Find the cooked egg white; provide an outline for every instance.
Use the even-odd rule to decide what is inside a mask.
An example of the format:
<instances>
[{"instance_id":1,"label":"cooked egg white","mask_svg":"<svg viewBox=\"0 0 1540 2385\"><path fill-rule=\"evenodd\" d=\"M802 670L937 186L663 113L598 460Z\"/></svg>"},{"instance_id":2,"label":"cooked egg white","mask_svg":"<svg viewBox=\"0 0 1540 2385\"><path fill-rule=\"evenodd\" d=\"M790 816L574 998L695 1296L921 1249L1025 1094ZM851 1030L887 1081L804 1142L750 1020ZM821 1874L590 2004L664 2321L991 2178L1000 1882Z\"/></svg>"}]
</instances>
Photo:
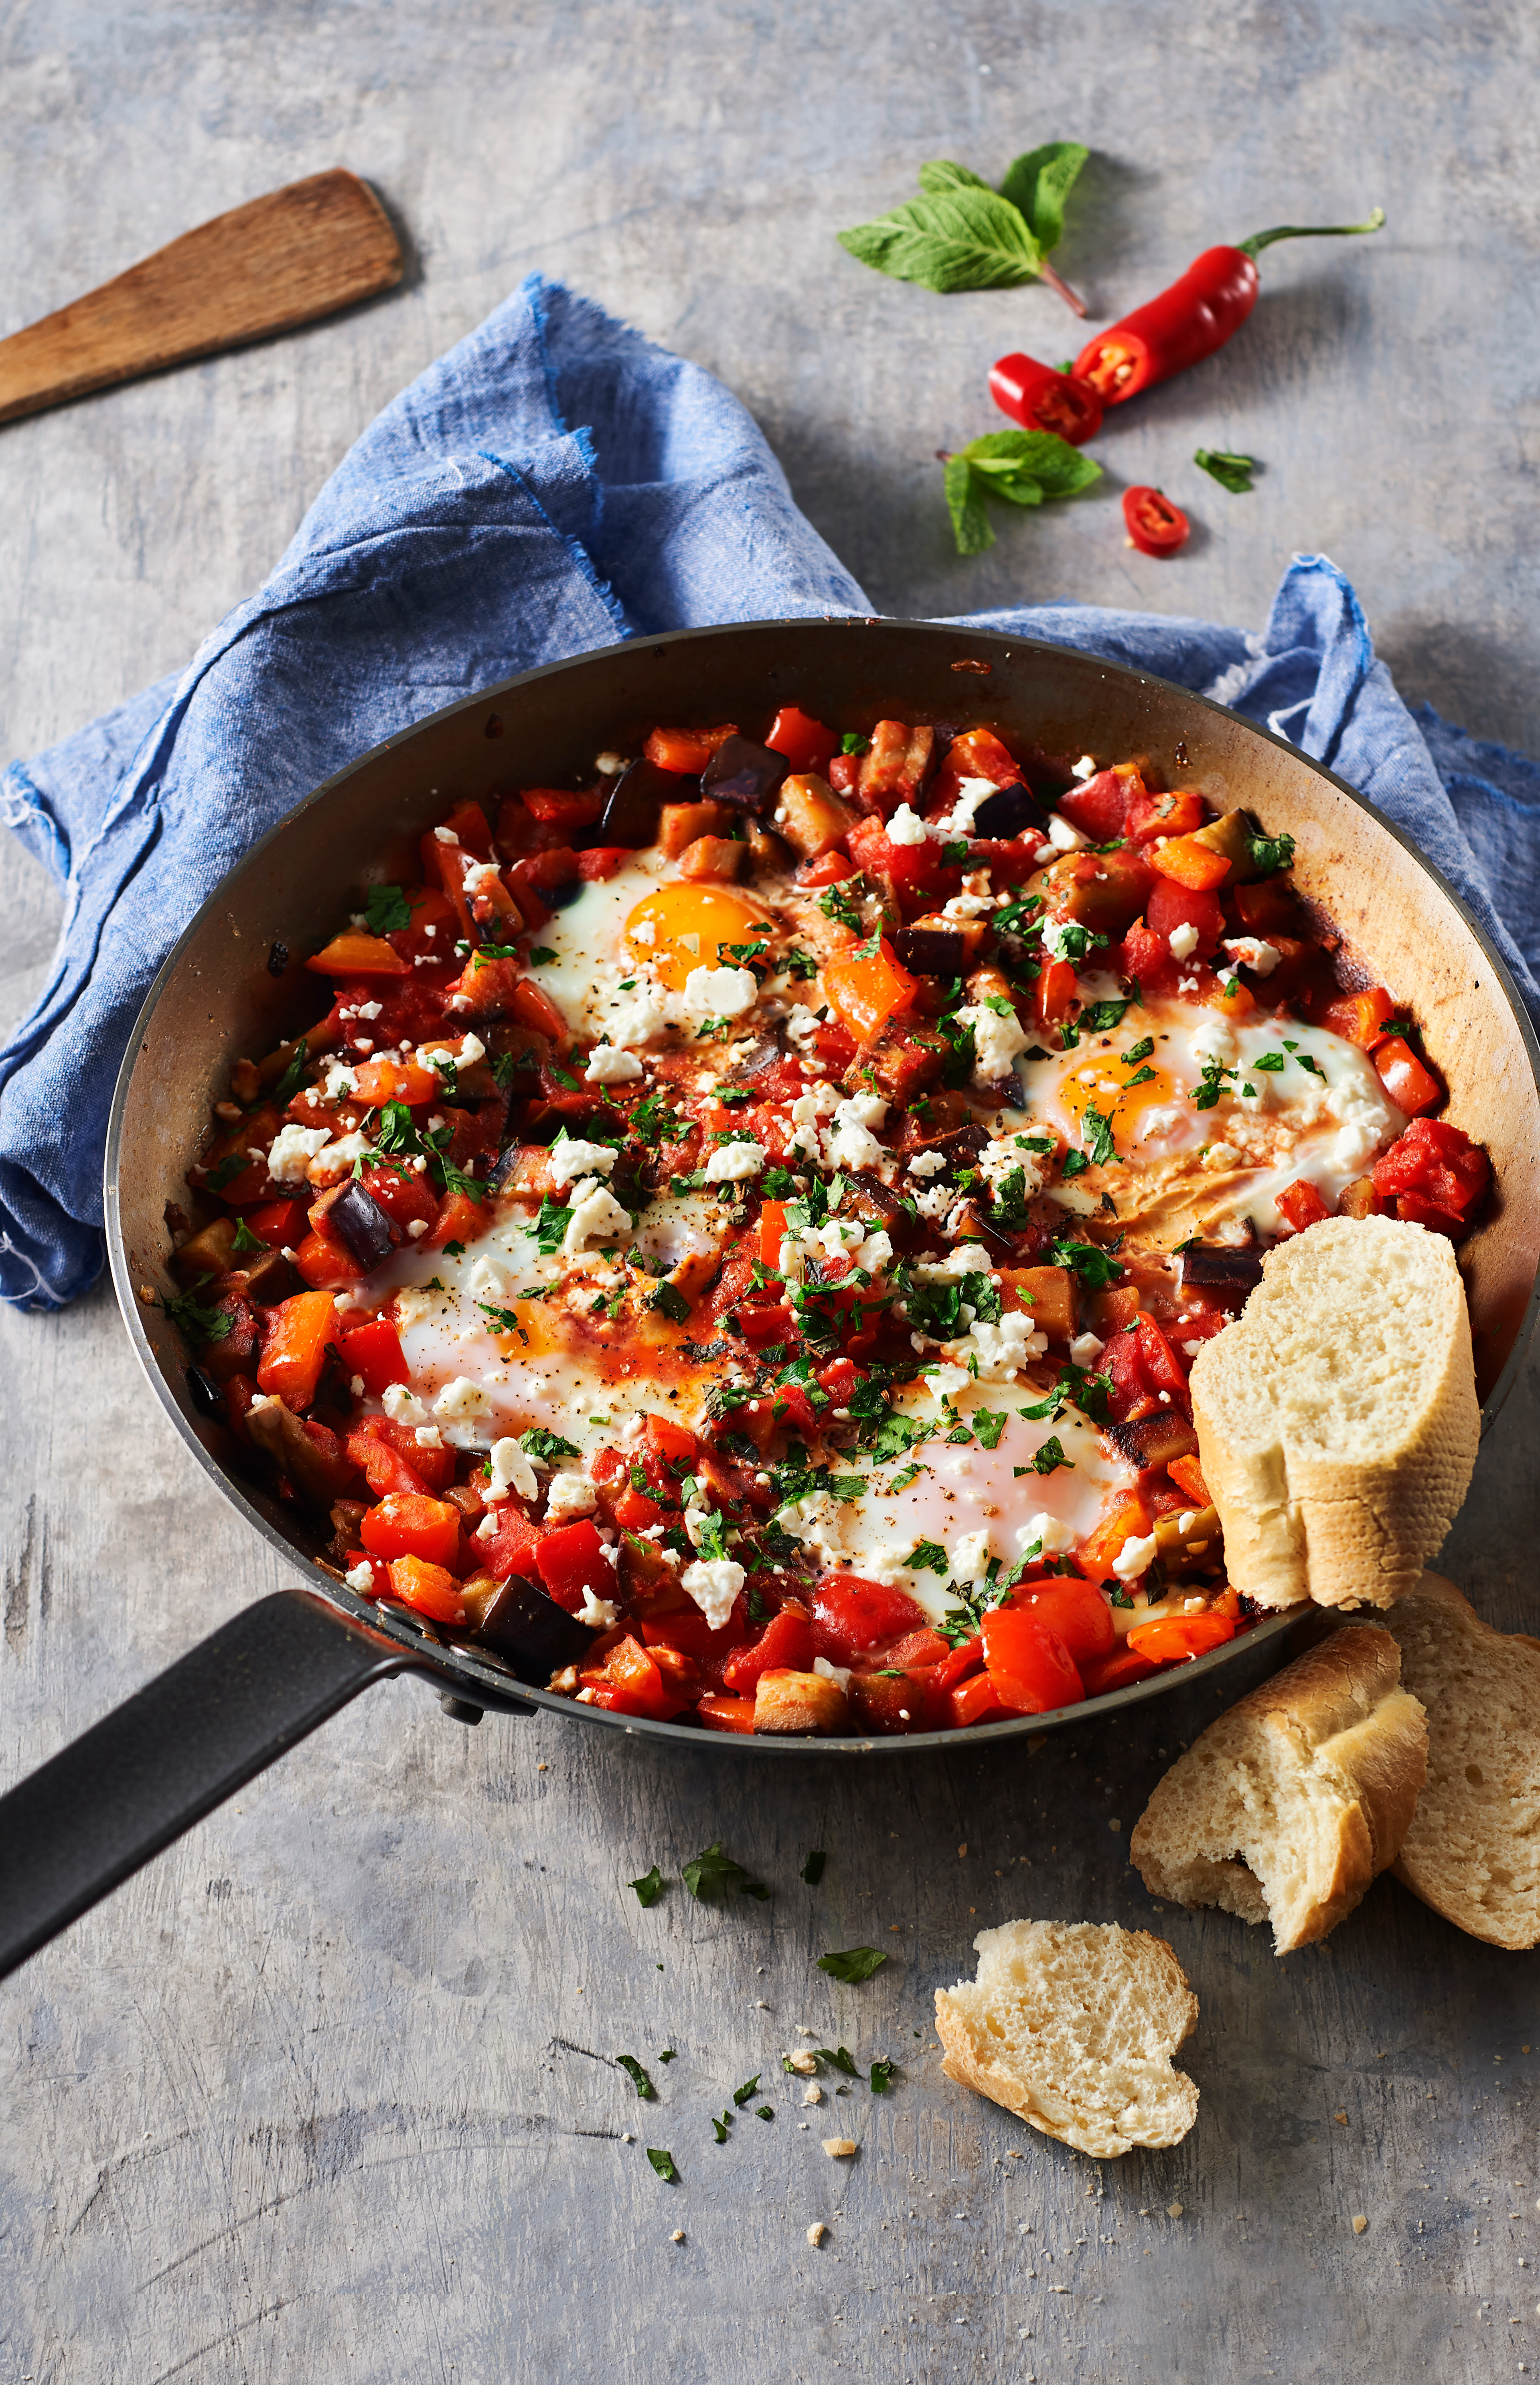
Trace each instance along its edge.
<instances>
[{"instance_id":1,"label":"cooked egg white","mask_svg":"<svg viewBox=\"0 0 1540 2385\"><path fill-rule=\"evenodd\" d=\"M1106 1120L1116 1154L1096 1182L1109 1184L1121 1219L1188 1226L1197 1211L1206 1225L1250 1217L1263 1233L1276 1233L1281 1223L1275 1197L1299 1177L1313 1182L1330 1206L1406 1124L1362 1049L1328 1030L1280 1018L1233 1023L1221 1013L1155 997L1128 1010L1115 1033L1085 1038L1069 1051L1021 1064L1019 1073L1028 1108L1087 1155L1097 1146L1097 1119ZM1136 1163L1146 1180L1124 1202L1115 1188L1119 1164ZM1064 1187L1065 1207L1093 1209L1099 1200L1072 1181ZM1133 1060L1124 1056L1148 1039L1154 1049ZM1207 1090L1216 1097L1200 1108L1195 1096Z\"/></svg>"}]
</instances>

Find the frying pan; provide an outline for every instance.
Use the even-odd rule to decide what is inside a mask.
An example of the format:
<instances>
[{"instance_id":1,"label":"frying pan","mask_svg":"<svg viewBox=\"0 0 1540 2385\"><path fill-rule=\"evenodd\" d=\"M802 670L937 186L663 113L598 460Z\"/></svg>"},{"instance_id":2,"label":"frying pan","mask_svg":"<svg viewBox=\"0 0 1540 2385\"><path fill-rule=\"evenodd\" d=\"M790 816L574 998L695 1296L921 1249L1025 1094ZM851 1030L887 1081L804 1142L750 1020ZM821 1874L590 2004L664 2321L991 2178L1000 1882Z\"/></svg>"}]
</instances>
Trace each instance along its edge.
<instances>
[{"instance_id":1,"label":"frying pan","mask_svg":"<svg viewBox=\"0 0 1540 2385\"><path fill-rule=\"evenodd\" d=\"M1391 824L1333 774L1230 713L1161 680L1033 641L936 625L848 618L762 623L638 640L521 675L438 714L333 777L262 840L205 903L158 975L137 1025L115 1093L106 1159L106 1218L114 1282L134 1348L180 1433L236 1508L295 1566L304 1585L258 1600L0 1800L0 1975L15 1966L272 1760L374 1681L407 1670L426 1677L461 1720L549 1706L578 1726L702 1746L698 1729L617 1716L554 1697L485 1650L449 1642L404 1608L364 1604L316 1563L326 1544L316 1521L237 1471L233 1440L193 1408L181 1341L153 1300L168 1284L164 1204L177 1194L236 1057L266 1052L314 1018L320 991L302 959L329 937L349 888L414 876L416 840L458 798L488 801L518 783L563 783L605 747L632 753L657 721L736 718L752 730L782 703L854 726L891 714L951 724L1001 723L1053 753L1145 754L1171 781L1193 780L1296 838L1295 879L1320 924L1335 928L1344 983L1383 982L1414 1010L1459 1122L1491 1152L1497 1190L1486 1221L1462 1248L1484 1430L1514 1381L1535 1320L1540 1207L1529 1195L1540 1161L1540 1046L1504 965L1453 893ZM1062 1712L990 1726L992 1739L1099 1719L1275 1637L1292 1619L1280 1614L1201 1660ZM891 1756L948 1743L944 1734L807 1741L708 1734L726 1761Z\"/></svg>"}]
</instances>

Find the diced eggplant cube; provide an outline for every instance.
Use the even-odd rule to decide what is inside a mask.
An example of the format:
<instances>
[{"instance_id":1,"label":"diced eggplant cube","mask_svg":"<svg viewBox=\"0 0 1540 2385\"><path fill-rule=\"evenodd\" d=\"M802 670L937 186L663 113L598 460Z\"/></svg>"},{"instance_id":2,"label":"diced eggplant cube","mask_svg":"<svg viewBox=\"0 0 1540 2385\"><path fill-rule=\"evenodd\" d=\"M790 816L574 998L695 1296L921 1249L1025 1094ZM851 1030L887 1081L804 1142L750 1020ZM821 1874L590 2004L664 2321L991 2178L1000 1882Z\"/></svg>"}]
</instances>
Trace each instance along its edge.
<instances>
[{"instance_id":1,"label":"diced eggplant cube","mask_svg":"<svg viewBox=\"0 0 1540 2385\"><path fill-rule=\"evenodd\" d=\"M1200 1244L1180 1254L1182 1285L1219 1295L1244 1299L1262 1280L1262 1259L1260 1252L1247 1247Z\"/></svg>"},{"instance_id":2,"label":"diced eggplant cube","mask_svg":"<svg viewBox=\"0 0 1540 2385\"><path fill-rule=\"evenodd\" d=\"M389 1257L400 1237L389 1216L359 1180L348 1182L327 1209L327 1225L360 1266L370 1271Z\"/></svg>"},{"instance_id":3,"label":"diced eggplant cube","mask_svg":"<svg viewBox=\"0 0 1540 2385\"><path fill-rule=\"evenodd\" d=\"M631 764L615 783L594 833L595 843L640 849L656 842L662 805L693 799L698 789L696 780L664 770L643 756Z\"/></svg>"},{"instance_id":4,"label":"diced eggplant cube","mask_svg":"<svg viewBox=\"0 0 1540 2385\"><path fill-rule=\"evenodd\" d=\"M962 933L919 927L896 929L889 940L900 965L914 975L951 979L963 975L969 955L967 942Z\"/></svg>"},{"instance_id":5,"label":"diced eggplant cube","mask_svg":"<svg viewBox=\"0 0 1540 2385\"><path fill-rule=\"evenodd\" d=\"M553 1673L582 1657L592 1642L592 1633L535 1583L515 1573L511 1574L486 1612L476 1638L514 1667L523 1679L543 1687Z\"/></svg>"},{"instance_id":6,"label":"diced eggplant cube","mask_svg":"<svg viewBox=\"0 0 1540 2385\"><path fill-rule=\"evenodd\" d=\"M1025 785L1018 781L1000 788L979 804L973 815L972 833L978 838L991 840L1012 840L1032 830L1040 836L1046 834L1047 818L1037 800Z\"/></svg>"},{"instance_id":7,"label":"diced eggplant cube","mask_svg":"<svg viewBox=\"0 0 1540 2385\"><path fill-rule=\"evenodd\" d=\"M776 794L791 769L787 757L736 734L723 741L702 775L701 787L702 796L759 817L773 811Z\"/></svg>"}]
</instances>

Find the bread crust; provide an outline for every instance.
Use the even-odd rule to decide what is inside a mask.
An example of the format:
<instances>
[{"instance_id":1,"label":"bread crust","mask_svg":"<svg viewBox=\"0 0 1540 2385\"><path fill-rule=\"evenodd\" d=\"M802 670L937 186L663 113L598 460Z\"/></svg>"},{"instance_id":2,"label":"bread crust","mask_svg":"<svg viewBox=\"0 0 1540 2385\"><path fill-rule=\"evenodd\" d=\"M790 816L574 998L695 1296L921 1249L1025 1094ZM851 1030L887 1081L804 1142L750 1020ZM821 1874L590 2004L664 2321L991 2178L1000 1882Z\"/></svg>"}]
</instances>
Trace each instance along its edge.
<instances>
[{"instance_id":1,"label":"bread crust","mask_svg":"<svg viewBox=\"0 0 1540 2385\"><path fill-rule=\"evenodd\" d=\"M993 2100L1044 2134L1099 2158L1115 2158L1137 2145L1163 2147L1181 2142L1195 2119L1199 2092L1192 2080L1173 2067L1172 2058L1196 2029L1199 2006L1172 1947L1149 1931L1128 1931L1117 1926L1014 1923L979 1933L975 1944L982 1955L977 1988L967 1981L935 1992L936 2027L944 2049L943 2070L948 2077ZM1134 2117L1131 2103L1115 2114L1093 2108L1076 2091L1072 2064L1044 2050L1058 2024L1074 2025L1074 1992L1056 1996L1051 1984L1041 1983L1032 2017L1032 2048L1006 2045L995 2060L984 2050L965 2003L987 1991L987 1950L992 1941L1037 1935L1052 1950L1093 1931L1105 1942L1116 1941L1117 1967L1136 1993L1148 2044L1124 2055L1144 2092L1137 2101L1158 2097L1163 2117Z\"/></svg>"},{"instance_id":2,"label":"bread crust","mask_svg":"<svg viewBox=\"0 0 1540 2385\"><path fill-rule=\"evenodd\" d=\"M1161 1778L1131 1837L1130 1854L1150 1892L1184 1904L1217 1904L1250 1923L1271 1917L1279 1954L1324 1938L1360 1902L1375 1877L1393 1863L1410 1826L1427 1766L1427 1727L1422 1704L1399 1685L1400 1652L1389 1631L1356 1624L1337 1630L1222 1715Z\"/></svg>"},{"instance_id":3,"label":"bread crust","mask_svg":"<svg viewBox=\"0 0 1540 2385\"><path fill-rule=\"evenodd\" d=\"M1420 1227L1373 1217L1328 1219L1267 1253L1261 1284L1236 1324L1198 1351L1189 1379L1203 1474L1223 1523L1231 1585L1260 1605L1274 1609L1310 1598L1323 1606L1385 1605L1413 1586L1442 1542L1470 1485L1480 1433L1468 1312L1452 1245ZM1397 1417L1375 1431L1356 1392L1377 1381L1387 1387L1381 1413ZM1302 1390L1307 1375L1321 1395L1311 1414Z\"/></svg>"},{"instance_id":4,"label":"bread crust","mask_svg":"<svg viewBox=\"0 0 1540 2385\"><path fill-rule=\"evenodd\" d=\"M1429 1906L1472 1937L1510 1951L1526 1951L1540 1943L1540 1855L1534 1849L1540 1809L1540 1642L1528 1634L1502 1634L1487 1624L1452 1583L1429 1572L1384 1620L1401 1648L1403 1667L1429 1711L1429 1778L1395 1866L1396 1876Z\"/></svg>"}]
</instances>

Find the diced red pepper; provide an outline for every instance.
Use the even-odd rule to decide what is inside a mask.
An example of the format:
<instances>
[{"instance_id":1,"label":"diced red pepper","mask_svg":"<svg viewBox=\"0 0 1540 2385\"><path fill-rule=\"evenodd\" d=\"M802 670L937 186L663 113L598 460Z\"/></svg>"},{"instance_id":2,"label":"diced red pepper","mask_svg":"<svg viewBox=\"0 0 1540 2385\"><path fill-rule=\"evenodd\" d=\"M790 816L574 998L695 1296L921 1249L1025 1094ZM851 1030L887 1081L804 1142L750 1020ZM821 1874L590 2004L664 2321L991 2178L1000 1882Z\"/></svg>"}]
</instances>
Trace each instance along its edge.
<instances>
[{"instance_id":1,"label":"diced red pepper","mask_svg":"<svg viewBox=\"0 0 1540 2385\"><path fill-rule=\"evenodd\" d=\"M595 845L585 848L578 855L578 877L586 882L602 881L613 878L621 868L634 858L633 848L617 845Z\"/></svg>"},{"instance_id":2,"label":"diced red pepper","mask_svg":"<svg viewBox=\"0 0 1540 2385\"><path fill-rule=\"evenodd\" d=\"M450 1445L419 1441L416 1428L385 1416L371 1416L365 1417L350 1437L349 1449L358 1436L388 1445L418 1477L430 1493L442 1493L454 1480L457 1454Z\"/></svg>"},{"instance_id":3,"label":"diced red pepper","mask_svg":"<svg viewBox=\"0 0 1540 2385\"><path fill-rule=\"evenodd\" d=\"M658 1663L633 1635L627 1634L609 1649L602 1670L587 1672L581 1677L597 1690L595 1702L606 1709L654 1719L670 1719L693 1701L696 1685L678 1681L671 1673L667 1677Z\"/></svg>"},{"instance_id":4,"label":"diced red pepper","mask_svg":"<svg viewBox=\"0 0 1540 2385\"><path fill-rule=\"evenodd\" d=\"M1082 1668L1082 1677L1087 1698L1100 1697L1152 1674L1160 1668L1154 1660L1124 1647L1102 1659Z\"/></svg>"},{"instance_id":5,"label":"diced red pepper","mask_svg":"<svg viewBox=\"0 0 1540 2385\"><path fill-rule=\"evenodd\" d=\"M369 1599L377 1599L390 1594L390 1577L388 1566L385 1561L371 1557L362 1548L348 1551L344 1561L346 1569L351 1572L366 1566L372 1578L371 1588L355 1590L354 1594Z\"/></svg>"},{"instance_id":6,"label":"diced red pepper","mask_svg":"<svg viewBox=\"0 0 1540 2385\"><path fill-rule=\"evenodd\" d=\"M355 1072L356 1097L361 1104L377 1108L391 1101L411 1107L420 1107L442 1098L442 1083L435 1071L414 1061L390 1057L375 1058L360 1064Z\"/></svg>"},{"instance_id":7,"label":"diced red pepper","mask_svg":"<svg viewBox=\"0 0 1540 2385\"><path fill-rule=\"evenodd\" d=\"M1444 1097L1444 1086L1413 1053L1403 1037L1385 1039L1372 1053L1372 1060L1390 1100L1409 1117L1415 1117L1435 1106Z\"/></svg>"},{"instance_id":8,"label":"diced red pepper","mask_svg":"<svg viewBox=\"0 0 1540 2385\"><path fill-rule=\"evenodd\" d=\"M1103 407L1101 398L1090 383L1040 363L1018 351L999 358L989 372L989 388L997 406L1026 429L1048 431L1077 446L1093 437L1101 425Z\"/></svg>"},{"instance_id":9,"label":"diced red pepper","mask_svg":"<svg viewBox=\"0 0 1540 2385\"><path fill-rule=\"evenodd\" d=\"M1135 1321L1135 1335L1140 1367L1147 1388L1158 1397L1163 1392L1171 1394L1173 1404L1187 1409L1187 1367L1159 1324L1149 1314L1141 1312Z\"/></svg>"},{"instance_id":10,"label":"diced red pepper","mask_svg":"<svg viewBox=\"0 0 1540 2385\"><path fill-rule=\"evenodd\" d=\"M1056 808L1093 843L1106 843L1124 835L1131 805L1145 791L1138 769L1124 765L1094 775L1058 798Z\"/></svg>"},{"instance_id":11,"label":"diced red pepper","mask_svg":"<svg viewBox=\"0 0 1540 2385\"><path fill-rule=\"evenodd\" d=\"M1113 1578L1113 1562L1129 1540L1148 1537L1152 1522L1145 1505L1136 1491L1122 1494L1076 1555L1076 1563L1089 1580L1098 1581Z\"/></svg>"},{"instance_id":12,"label":"diced red pepper","mask_svg":"<svg viewBox=\"0 0 1540 2385\"><path fill-rule=\"evenodd\" d=\"M1068 960L1048 959L1043 964L1034 990L1034 1009L1038 1024L1044 1028L1062 1024L1069 1018L1077 1000L1077 989L1074 968Z\"/></svg>"},{"instance_id":13,"label":"diced red pepper","mask_svg":"<svg viewBox=\"0 0 1540 2385\"><path fill-rule=\"evenodd\" d=\"M365 1475L370 1491L379 1499L392 1493L427 1498L431 1495L431 1487L394 1443L359 1427L349 1433L346 1442L347 1455Z\"/></svg>"},{"instance_id":14,"label":"diced red pepper","mask_svg":"<svg viewBox=\"0 0 1540 2385\"><path fill-rule=\"evenodd\" d=\"M495 1504L489 1511L495 1519L495 1533L483 1540L478 1530L473 1540L478 1564L502 1580L514 1573L532 1580L539 1576L538 1553L546 1534L542 1528L533 1524L517 1503L511 1499Z\"/></svg>"},{"instance_id":15,"label":"diced red pepper","mask_svg":"<svg viewBox=\"0 0 1540 2385\"><path fill-rule=\"evenodd\" d=\"M1015 1711L1006 1707L992 1676L985 1670L964 1680L947 1693L947 1702L952 1725L957 1728L963 1728ZM1048 1709L1037 1708L1027 1711L1044 1711Z\"/></svg>"},{"instance_id":16,"label":"diced red pepper","mask_svg":"<svg viewBox=\"0 0 1540 2385\"><path fill-rule=\"evenodd\" d=\"M981 1631L987 1672L1003 1704L1021 1713L1044 1713L1083 1701L1084 1690L1076 1666L1058 1633L1031 1611L1001 1606L985 1613Z\"/></svg>"},{"instance_id":17,"label":"diced red pepper","mask_svg":"<svg viewBox=\"0 0 1540 2385\"><path fill-rule=\"evenodd\" d=\"M1298 1233L1331 1217L1333 1213L1315 1185L1305 1178L1295 1180L1275 1197L1275 1205L1280 1215L1293 1232Z\"/></svg>"},{"instance_id":18,"label":"diced red pepper","mask_svg":"<svg viewBox=\"0 0 1540 2385\"><path fill-rule=\"evenodd\" d=\"M1124 830L1131 843L1141 844L1159 836L1186 836L1205 825L1209 808L1200 792L1193 788L1161 793L1142 792L1129 805Z\"/></svg>"},{"instance_id":19,"label":"diced red pepper","mask_svg":"<svg viewBox=\"0 0 1540 2385\"><path fill-rule=\"evenodd\" d=\"M426 1174L414 1171L403 1176L393 1168L366 1167L361 1180L365 1188L406 1238L413 1223L419 1221L429 1227L436 1221L440 1197Z\"/></svg>"},{"instance_id":20,"label":"diced red pepper","mask_svg":"<svg viewBox=\"0 0 1540 2385\"><path fill-rule=\"evenodd\" d=\"M1326 1029L1368 1050L1382 1038L1386 1022L1393 1017L1396 1005L1387 989L1378 985L1352 994L1342 995L1328 1004L1321 1014L1321 1022Z\"/></svg>"},{"instance_id":21,"label":"diced red pepper","mask_svg":"<svg viewBox=\"0 0 1540 2385\"><path fill-rule=\"evenodd\" d=\"M855 865L847 855L836 850L826 853L811 862L800 865L795 874L798 884L806 889L813 890L826 887L855 874Z\"/></svg>"},{"instance_id":22,"label":"diced red pepper","mask_svg":"<svg viewBox=\"0 0 1540 2385\"><path fill-rule=\"evenodd\" d=\"M315 1395L329 1342L335 1335L335 1305L329 1292L312 1291L283 1301L269 1311L268 1331L256 1374L260 1391L281 1398L295 1415L309 1405Z\"/></svg>"},{"instance_id":23,"label":"diced red pepper","mask_svg":"<svg viewBox=\"0 0 1540 2385\"><path fill-rule=\"evenodd\" d=\"M456 1192L443 1196L431 1231L420 1240L420 1246L428 1249L441 1249L448 1243L456 1242L466 1244L476 1240L485 1229L488 1216L484 1205L464 1192Z\"/></svg>"},{"instance_id":24,"label":"diced red pepper","mask_svg":"<svg viewBox=\"0 0 1540 2385\"><path fill-rule=\"evenodd\" d=\"M1220 897L1206 889L1186 887L1169 876L1161 876L1150 893L1145 915L1149 930L1164 943L1167 958L1172 957L1170 937L1190 925L1196 931L1196 942L1188 957L1207 958L1214 953L1226 928Z\"/></svg>"},{"instance_id":25,"label":"diced red pepper","mask_svg":"<svg viewBox=\"0 0 1540 2385\"><path fill-rule=\"evenodd\" d=\"M575 793L570 791L540 788L520 790L520 800L532 818L541 823L578 829L593 824L602 815L606 798L602 792Z\"/></svg>"},{"instance_id":26,"label":"diced red pepper","mask_svg":"<svg viewBox=\"0 0 1540 2385\"><path fill-rule=\"evenodd\" d=\"M777 713L764 741L769 749L784 756L797 774L815 772L823 776L840 746L840 737L795 706L785 706Z\"/></svg>"},{"instance_id":27,"label":"diced red pepper","mask_svg":"<svg viewBox=\"0 0 1540 2385\"><path fill-rule=\"evenodd\" d=\"M384 1317L375 1317L339 1335L338 1352L348 1373L362 1378L366 1392L379 1399L391 1384L404 1384L410 1380L396 1326Z\"/></svg>"},{"instance_id":28,"label":"diced red pepper","mask_svg":"<svg viewBox=\"0 0 1540 2385\"><path fill-rule=\"evenodd\" d=\"M757 1643L739 1649L724 1665L723 1684L728 1691L751 1696L761 1673L768 1669L811 1670L816 1649L813 1621L801 1603L788 1602L769 1622Z\"/></svg>"},{"instance_id":29,"label":"diced red pepper","mask_svg":"<svg viewBox=\"0 0 1540 2385\"><path fill-rule=\"evenodd\" d=\"M819 1653L845 1664L851 1656L925 1625L927 1618L916 1601L900 1590L847 1572L832 1572L822 1577L813 1594L813 1611L819 1629Z\"/></svg>"},{"instance_id":30,"label":"diced red pepper","mask_svg":"<svg viewBox=\"0 0 1540 2385\"><path fill-rule=\"evenodd\" d=\"M244 1221L250 1232L270 1248L280 1249L293 1246L305 1230L305 1204L303 1200L284 1199L263 1204L244 1210Z\"/></svg>"},{"instance_id":31,"label":"diced red pepper","mask_svg":"<svg viewBox=\"0 0 1540 2385\"><path fill-rule=\"evenodd\" d=\"M371 1555L389 1559L404 1556L417 1556L429 1564L452 1567L459 1554L461 1527L459 1511L453 1504L416 1494L389 1493L365 1514L360 1530L364 1546Z\"/></svg>"},{"instance_id":32,"label":"diced red pepper","mask_svg":"<svg viewBox=\"0 0 1540 2385\"><path fill-rule=\"evenodd\" d=\"M860 778L861 757L853 754L838 753L831 758L826 774L832 791L841 797L848 800L855 794Z\"/></svg>"},{"instance_id":33,"label":"diced red pepper","mask_svg":"<svg viewBox=\"0 0 1540 2385\"><path fill-rule=\"evenodd\" d=\"M1059 1640L1078 1669L1087 1662L1103 1660L1115 1646L1116 1633L1111 1610L1100 1590L1085 1579L1064 1577L1032 1585L1028 1591L1013 1593L1012 1603L1047 1627ZM987 1662L989 1643L986 1640Z\"/></svg>"},{"instance_id":34,"label":"diced red pepper","mask_svg":"<svg viewBox=\"0 0 1540 2385\"><path fill-rule=\"evenodd\" d=\"M590 1593L601 1599L612 1595L617 1579L616 1570L608 1562L595 1525L584 1517L573 1523L544 1531L537 1555L538 1570L549 1594L570 1612L577 1613L583 1607Z\"/></svg>"},{"instance_id":35,"label":"diced red pepper","mask_svg":"<svg viewBox=\"0 0 1540 2385\"><path fill-rule=\"evenodd\" d=\"M737 1310L741 1336L753 1347L787 1343L796 1338L793 1310L787 1303L772 1305L744 1305Z\"/></svg>"}]
</instances>

